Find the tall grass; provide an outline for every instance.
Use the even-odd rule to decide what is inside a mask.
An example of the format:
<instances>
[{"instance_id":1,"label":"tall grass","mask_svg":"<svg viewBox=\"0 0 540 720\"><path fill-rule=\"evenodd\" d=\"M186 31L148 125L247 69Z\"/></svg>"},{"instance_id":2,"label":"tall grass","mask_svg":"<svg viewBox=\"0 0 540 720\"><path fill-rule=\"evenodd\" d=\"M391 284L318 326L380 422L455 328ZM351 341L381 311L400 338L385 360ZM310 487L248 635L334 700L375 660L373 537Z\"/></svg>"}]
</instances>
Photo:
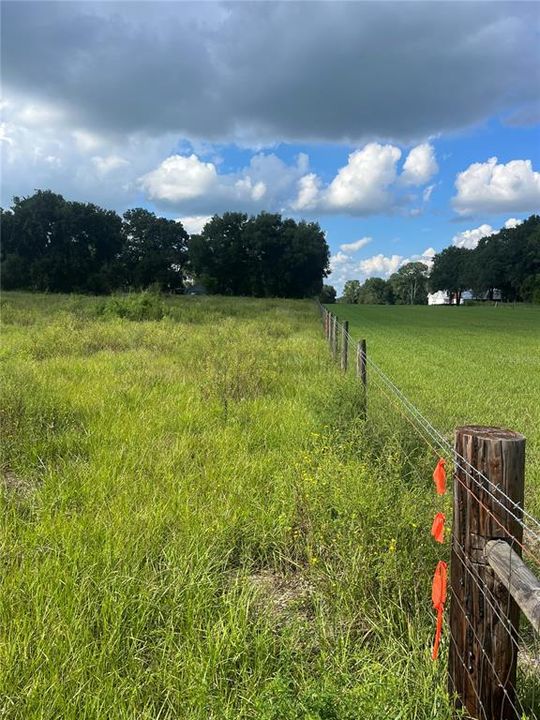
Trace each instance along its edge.
<instances>
[{"instance_id":1,"label":"tall grass","mask_svg":"<svg viewBox=\"0 0 540 720\"><path fill-rule=\"evenodd\" d=\"M434 506L428 460L425 474L411 474L409 452L398 436L387 435L375 448L359 415L360 391L352 376L343 377L330 360L312 303L188 297L168 301L162 319L135 321L102 312L98 299L3 294L2 403L2 562L0 666L0 717L12 719L149 718L308 720L450 718L444 664L429 659L433 625L430 603L431 574L440 553L427 539Z\"/></svg>"}]
</instances>

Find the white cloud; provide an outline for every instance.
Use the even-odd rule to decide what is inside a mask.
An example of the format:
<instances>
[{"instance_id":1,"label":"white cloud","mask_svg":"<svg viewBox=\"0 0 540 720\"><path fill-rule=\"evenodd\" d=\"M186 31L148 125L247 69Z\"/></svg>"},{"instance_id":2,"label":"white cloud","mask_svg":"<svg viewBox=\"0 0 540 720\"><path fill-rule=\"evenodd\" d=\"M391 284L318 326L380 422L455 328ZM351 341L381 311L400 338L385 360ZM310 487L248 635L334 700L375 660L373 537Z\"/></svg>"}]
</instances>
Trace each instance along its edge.
<instances>
[{"instance_id":1,"label":"white cloud","mask_svg":"<svg viewBox=\"0 0 540 720\"><path fill-rule=\"evenodd\" d=\"M391 256L385 256L381 253L364 260L360 262L358 266L362 274L368 277L374 276L386 278L396 271L404 263L404 259L402 256L395 254Z\"/></svg>"},{"instance_id":2,"label":"white cloud","mask_svg":"<svg viewBox=\"0 0 540 720\"><path fill-rule=\"evenodd\" d=\"M482 238L488 237L499 232L489 224L485 223L476 228L463 231L459 233L452 238L452 244L457 247L470 249L474 249ZM524 221L514 218L509 218L504 224L504 228L511 229L522 223Z\"/></svg>"},{"instance_id":3,"label":"white cloud","mask_svg":"<svg viewBox=\"0 0 540 720\"><path fill-rule=\"evenodd\" d=\"M197 234L201 233L206 223L210 221L211 217L206 215L197 215L193 216L186 216L178 218L177 221L180 221L188 234Z\"/></svg>"},{"instance_id":4,"label":"white cloud","mask_svg":"<svg viewBox=\"0 0 540 720\"><path fill-rule=\"evenodd\" d=\"M514 218L510 218L505 222L504 227L507 229L512 229L523 223L523 220Z\"/></svg>"},{"instance_id":5,"label":"white cloud","mask_svg":"<svg viewBox=\"0 0 540 720\"><path fill-rule=\"evenodd\" d=\"M401 151L398 147L390 145L381 145L377 143L369 143L361 149L350 154L347 165L341 168L324 193L323 203L328 209L363 214L373 213L388 208L392 201L388 189L394 182L396 178L396 167L401 155Z\"/></svg>"},{"instance_id":6,"label":"white cloud","mask_svg":"<svg viewBox=\"0 0 540 720\"><path fill-rule=\"evenodd\" d=\"M457 193L453 200L453 204L458 213L462 215L469 215L480 212L490 212L497 213L513 211L527 212L536 210L540 204L540 173L533 171L531 160L513 160L505 164L498 164L497 157L493 157L484 163L474 163L458 175L455 182Z\"/></svg>"},{"instance_id":7,"label":"white cloud","mask_svg":"<svg viewBox=\"0 0 540 720\"><path fill-rule=\"evenodd\" d=\"M404 259L401 265L403 265L409 262L421 262L425 264L430 269L433 264L434 256L436 255L436 251L433 247L429 247L420 254L416 254Z\"/></svg>"},{"instance_id":8,"label":"white cloud","mask_svg":"<svg viewBox=\"0 0 540 720\"><path fill-rule=\"evenodd\" d=\"M218 181L215 164L202 162L194 153L189 156L173 155L164 160L156 169L148 173L141 178L141 185L150 199L175 203L195 198L208 193L214 189Z\"/></svg>"},{"instance_id":9,"label":"white cloud","mask_svg":"<svg viewBox=\"0 0 540 720\"><path fill-rule=\"evenodd\" d=\"M372 241L371 237L366 236L362 238L351 243L345 243L340 245L340 249L345 253L350 252L354 253L364 247Z\"/></svg>"},{"instance_id":10,"label":"white cloud","mask_svg":"<svg viewBox=\"0 0 540 720\"><path fill-rule=\"evenodd\" d=\"M298 182L296 199L291 203L291 209L316 211L323 213L344 213L360 216L390 211L411 198L399 194L400 185L421 185L427 182L438 170L433 146L428 143L417 146L410 151L404 164L403 173L398 177L397 166L402 154L399 147L389 144L383 145L373 141L349 154L347 164L340 168L329 184L324 188L320 178L314 173L304 174ZM428 201L434 185L424 191L424 202ZM421 214L420 208L408 212L412 214Z\"/></svg>"},{"instance_id":11,"label":"white cloud","mask_svg":"<svg viewBox=\"0 0 540 720\"><path fill-rule=\"evenodd\" d=\"M438 167L433 146L429 143L425 143L412 148L408 155L403 166L403 171L401 175L401 179L404 184L411 185L422 185L428 182L438 171Z\"/></svg>"},{"instance_id":12,"label":"white cloud","mask_svg":"<svg viewBox=\"0 0 540 720\"><path fill-rule=\"evenodd\" d=\"M430 199L432 194L435 187L435 184L434 184L427 186L424 190L422 196L423 200L426 204Z\"/></svg>"},{"instance_id":13,"label":"white cloud","mask_svg":"<svg viewBox=\"0 0 540 720\"><path fill-rule=\"evenodd\" d=\"M315 173L310 173L300 178L298 182L298 190L296 199L291 203L291 208L298 211L315 209L320 195L320 180Z\"/></svg>"},{"instance_id":14,"label":"white cloud","mask_svg":"<svg viewBox=\"0 0 540 720\"><path fill-rule=\"evenodd\" d=\"M497 232L490 224L483 224L478 227L473 229L463 231L459 233L452 238L452 244L457 247L461 248L474 249L482 238L490 236Z\"/></svg>"},{"instance_id":15,"label":"white cloud","mask_svg":"<svg viewBox=\"0 0 540 720\"><path fill-rule=\"evenodd\" d=\"M305 154L299 154L294 164L288 165L274 154L258 153L252 156L249 165L234 172L219 172L215 163L203 161L196 153L188 155L176 154L166 159L154 170L140 178L140 184L150 199L157 203L194 215L203 215L230 210L243 210L251 213L261 210L281 210L289 204L301 175L307 169L308 159Z\"/></svg>"},{"instance_id":16,"label":"white cloud","mask_svg":"<svg viewBox=\"0 0 540 720\"><path fill-rule=\"evenodd\" d=\"M386 279L404 265L410 262L421 262L431 268L436 251L433 247L428 247L421 253L407 257L396 254L388 256L380 253L359 261L344 252L340 251L331 257L330 264L331 272L328 282L335 286L340 293L346 280L358 279L361 283L370 277L380 277Z\"/></svg>"}]
</instances>

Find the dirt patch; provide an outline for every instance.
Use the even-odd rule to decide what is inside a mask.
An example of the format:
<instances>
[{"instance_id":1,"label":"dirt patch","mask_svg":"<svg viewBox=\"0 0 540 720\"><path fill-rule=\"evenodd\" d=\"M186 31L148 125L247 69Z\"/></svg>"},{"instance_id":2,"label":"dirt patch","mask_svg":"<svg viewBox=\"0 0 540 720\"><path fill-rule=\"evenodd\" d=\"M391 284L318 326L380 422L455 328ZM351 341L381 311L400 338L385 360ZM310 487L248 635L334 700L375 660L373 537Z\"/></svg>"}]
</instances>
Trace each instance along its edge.
<instances>
[{"instance_id":1,"label":"dirt patch","mask_svg":"<svg viewBox=\"0 0 540 720\"><path fill-rule=\"evenodd\" d=\"M0 478L1 484L7 493L18 497L22 499L27 498L35 491L35 485L30 481L15 474L10 468L1 470Z\"/></svg>"},{"instance_id":2,"label":"dirt patch","mask_svg":"<svg viewBox=\"0 0 540 720\"><path fill-rule=\"evenodd\" d=\"M280 626L292 620L302 622L308 622L313 619L314 615L313 599L314 589L310 582L300 574L281 575L269 569L247 576L247 583L255 590L255 606L256 610L270 614Z\"/></svg>"}]
</instances>

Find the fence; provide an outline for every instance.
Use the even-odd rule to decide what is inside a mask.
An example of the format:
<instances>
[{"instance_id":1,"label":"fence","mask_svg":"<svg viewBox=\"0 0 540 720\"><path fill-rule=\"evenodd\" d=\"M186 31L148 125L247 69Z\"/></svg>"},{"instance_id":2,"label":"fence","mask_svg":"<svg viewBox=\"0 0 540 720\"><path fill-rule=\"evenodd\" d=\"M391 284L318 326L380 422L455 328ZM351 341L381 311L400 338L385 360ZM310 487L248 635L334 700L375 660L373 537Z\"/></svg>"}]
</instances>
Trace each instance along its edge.
<instances>
[{"instance_id":1,"label":"fence","mask_svg":"<svg viewBox=\"0 0 540 720\"><path fill-rule=\"evenodd\" d=\"M369 356L365 338L355 342L349 333L348 321L339 322L336 316L319 304L325 335L334 359L347 373L352 357L363 395L362 412L365 418L372 422L370 400L374 388L402 417L439 460L434 478L441 482L440 492L444 492L445 464L452 468L453 510L450 558L448 680L449 692L457 708L478 720L520 720L537 717L536 681L525 704L530 706L527 712L517 690L517 656L540 681L540 655L531 657L530 648L540 631L540 582L523 559L540 568L540 521L524 510L525 437L518 433L498 428L468 426L456 428L454 446L446 439ZM434 651L436 657L446 594L446 563L439 562L434 580L433 603L438 612L437 633ZM519 629L522 614L526 619L527 640ZM444 521L444 516L438 513L432 531L436 538L436 524Z\"/></svg>"}]
</instances>

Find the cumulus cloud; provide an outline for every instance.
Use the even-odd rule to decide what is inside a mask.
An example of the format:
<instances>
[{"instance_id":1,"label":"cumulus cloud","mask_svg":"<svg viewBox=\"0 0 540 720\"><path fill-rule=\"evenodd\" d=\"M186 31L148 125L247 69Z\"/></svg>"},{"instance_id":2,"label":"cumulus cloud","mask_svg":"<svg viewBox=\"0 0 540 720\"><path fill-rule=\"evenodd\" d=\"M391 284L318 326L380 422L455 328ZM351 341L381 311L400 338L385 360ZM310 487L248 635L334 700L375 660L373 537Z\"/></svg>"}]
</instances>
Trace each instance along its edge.
<instances>
[{"instance_id":1,"label":"cumulus cloud","mask_svg":"<svg viewBox=\"0 0 540 720\"><path fill-rule=\"evenodd\" d=\"M390 256L386 256L381 253L361 261L358 265L359 270L364 276L369 277L373 276L386 278L396 271L403 264L404 260L402 256L395 254Z\"/></svg>"},{"instance_id":2,"label":"cumulus cloud","mask_svg":"<svg viewBox=\"0 0 540 720\"><path fill-rule=\"evenodd\" d=\"M424 143L413 148L409 153L405 161L401 178L403 183L409 185L422 185L428 182L439 170L435 155L435 151L432 145L428 143ZM431 193L430 191L427 198L428 200Z\"/></svg>"},{"instance_id":3,"label":"cumulus cloud","mask_svg":"<svg viewBox=\"0 0 540 720\"><path fill-rule=\"evenodd\" d=\"M139 134L118 137L96 133L80 127L73 127L60 108L53 108L48 102L41 106L18 97L3 102L4 132L7 139L2 152L2 167L1 204L6 207L14 195L29 195L37 188L48 188L63 194L69 199L89 201L122 211L138 200L137 177L148 172L160 162L175 141L168 135L153 139ZM48 118L42 124L39 118Z\"/></svg>"},{"instance_id":4,"label":"cumulus cloud","mask_svg":"<svg viewBox=\"0 0 540 720\"><path fill-rule=\"evenodd\" d=\"M457 247L461 248L474 249L482 238L490 236L497 232L490 224L483 224L476 228L463 231L455 235L452 239L452 244Z\"/></svg>"},{"instance_id":5,"label":"cumulus cloud","mask_svg":"<svg viewBox=\"0 0 540 720\"><path fill-rule=\"evenodd\" d=\"M372 241L372 237L367 236L355 241L351 243L345 243L340 245L340 250L346 253L354 253L358 251L364 247Z\"/></svg>"},{"instance_id":6,"label":"cumulus cloud","mask_svg":"<svg viewBox=\"0 0 540 720\"><path fill-rule=\"evenodd\" d=\"M311 211L316 209L320 197L321 181L315 173L310 173L300 178L298 182L297 193L296 199L291 204L292 209L296 211Z\"/></svg>"},{"instance_id":7,"label":"cumulus cloud","mask_svg":"<svg viewBox=\"0 0 540 720\"><path fill-rule=\"evenodd\" d=\"M518 219L514 218L510 218L505 222L504 227L507 229L512 229L523 223L523 220Z\"/></svg>"},{"instance_id":8,"label":"cumulus cloud","mask_svg":"<svg viewBox=\"0 0 540 720\"><path fill-rule=\"evenodd\" d=\"M307 156L300 154L296 159L296 163L289 165L272 153L258 153L252 157L248 165L235 172L220 172L216 164L202 160L193 152L189 155L175 154L165 159L153 170L140 178L139 183L149 200L164 208L189 211L197 215L202 215L234 209L253 212L263 209L270 210L280 210L288 203L308 161Z\"/></svg>"},{"instance_id":9,"label":"cumulus cloud","mask_svg":"<svg viewBox=\"0 0 540 720\"><path fill-rule=\"evenodd\" d=\"M330 263L331 271L328 282L335 286L340 293L346 281L356 279L362 282L369 277L379 277L387 279L400 268L410 262L422 262L430 268L433 264L433 259L437 251L432 247L428 247L422 253L404 256L398 254L386 255L379 253L359 261L347 253L340 251L332 256Z\"/></svg>"},{"instance_id":10,"label":"cumulus cloud","mask_svg":"<svg viewBox=\"0 0 540 720\"><path fill-rule=\"evenodd\" d=\"M325 186L316 174L310 173L301 177L298 182L296 199L292 203L292 209L303 211L316 211L322 213L345 213L360 216L390 211L410 199L400 193L400 185L421 185L426 183L438 170L433 146L427 144L419 145L411 150L404 164L402 173L398 177L398 163L402 155L400 148L394 145L371 142L349 154L347 164L340 168L334 178ZM431 191L425 196L428 200ZM416 215L422 211L417 208Z\"/></svg>"},{"instance_id":11,"label":"cumulus cloud","mask_svg":"<svg viewBox=\"0 0 540 720\"><path fill-rule=\"evenodd\" d=\"M492 157L485 163L473 163L465 170L459 173L455 182L457 193L453 199L453 204L458 213L462 215L470 215L481 212L487 212L497 213L514 211L527 212L537 210L540 205L540 173L533 170L531 160L513 160L505 164L499 163L496 157Z\"/></svg>"},{"instance_id":12,"label":"cumulus cloud","mask_svg":"<svg viewBox=\"0 0 540 720\"><path fill-rule=\"evenodd\" d=\"M472 124L493 114L528 107L537 99L538 75L535 3L480 3L298 3L24 3L3 3L3 81L6 92L17 90L37 99L46 97L70 115L72 124L97 132L142 133L155 136L170 132L192 139L262 143L276 139L360 143L376 138L405 143Z\"/></svg>"},{"instance_id":13,"label":"cumulus cloud","mask_svg":"<svg viewBox=\"0 0 540 720\"><path fill-rule=\"evenodd\" d=\"M465 230L455 235L452 239L452 244L457 247L470 249L474 249L482 238L496 234L499 230L492 227L490 224L485 223L476 228ZM511 229L516 227L524 221L522 220L514 218L510 218L504 222L504 229Z\"/></svg>"},{"instance_id":14,"label":"cumulus cloud","mask_svg":"<svg viewBox=\"0 0 540 720\"><path fill-rule=\"evenodd\" d=\"M328 209L363 214L376 212L387 208L391 203L388 188L395 181L397 172L396 167L401 155L400 149L391 145L381 145L377 143L369 143L365 147L350 154L347 165L341 168L324 193L321 202Z\"/></svg>"},{"instance_id":15,"label":"cumulus cloud","mask_svg":"<svg viewBox=\"0 0 540 720\"><path fill-rule=\"evenodd\" d=\"M196 216L186 216L178 218L177 221L181 222L184 228L188 234L197 234L201 233L205 225L211 220L211 216L205 215L198 215Z\"/></svg>"},{"instance_id":16,"label":"cumulus cloud","mask_svg":"<svg viewBox=\"0 0 540 720\"><path fill-rule=\"evenodd\" d=\"M175 204L198 197L213 190L218 181L215 164L202 162L194 153L189 156L174 155L166 159L154 170L141 177L141 185L150 199L167 202Z\"/></svg>"}]
</instances>

